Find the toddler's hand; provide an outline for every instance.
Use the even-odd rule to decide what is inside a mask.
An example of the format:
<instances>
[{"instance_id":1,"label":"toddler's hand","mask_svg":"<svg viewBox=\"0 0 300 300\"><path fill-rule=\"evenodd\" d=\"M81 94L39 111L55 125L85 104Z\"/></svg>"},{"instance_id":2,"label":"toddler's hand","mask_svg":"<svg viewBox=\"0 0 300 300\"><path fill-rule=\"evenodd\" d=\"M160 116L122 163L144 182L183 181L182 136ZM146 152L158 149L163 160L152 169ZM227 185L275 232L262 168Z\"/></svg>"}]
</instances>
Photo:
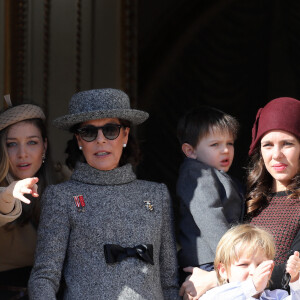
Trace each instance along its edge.
<instances>
[{"instance_id":1,"label":"toddler's hand","mask_svg":"<svg viewBox=\"0 0 300 300\"><path fill-rule=\"evenodd\" d=\"M270 278L272 271L274 267L274 262L271 260L267 260L269 261L263 261L255 270L252 279L255 287L258 292L262 292L266 287Z\"/></svg>"},{"instance_id":2,"label":"toddler's hand","mask_svg":"<svg viewBox=\"0 0 300 300\"><path fill-rule=\"evenodd\" d=\"M295 251L293 255L290 256L287 262L286 268L286 272L287 272L291 275L291 279L290 282L294 282L298 280L299 278L300 267L300 263L299 252L297 251Z\"/></svg>"}]
</instances>

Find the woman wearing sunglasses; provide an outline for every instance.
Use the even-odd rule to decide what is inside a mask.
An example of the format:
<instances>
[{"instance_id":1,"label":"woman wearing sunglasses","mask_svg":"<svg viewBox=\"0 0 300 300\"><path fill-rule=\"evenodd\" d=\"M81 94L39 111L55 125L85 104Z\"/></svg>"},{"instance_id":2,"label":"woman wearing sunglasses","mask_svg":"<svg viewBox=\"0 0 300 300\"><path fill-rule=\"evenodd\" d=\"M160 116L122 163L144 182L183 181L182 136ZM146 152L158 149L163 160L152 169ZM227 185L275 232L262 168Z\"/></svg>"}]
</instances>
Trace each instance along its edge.
<instances>
[{"instance_id":1,"label":"woman wearing sunglasses","mask_svg":"<svg viewBox=\"0 0 300 300\"><path fill-rule=\"evenodd\" d=\"M69 106L69 114L55 120L54 124L61 129L70 130L75 137L68 147L68 164L75 167L70 180L62 184L49 187L44 194L35 263L29 285L31 299L54 299L62 274L66 283L64 299L178 299L176 253L171 214L169 194L165 185L151 182L138 180L132 170L132 164L136 148L130 135L130 127L144 122L148 117L147 112L131 109L128 96L123 91L112 89L102 89L79 92L72 97ZM72 146L76 140L76 151Z\"/></svg>"}]
</instances>

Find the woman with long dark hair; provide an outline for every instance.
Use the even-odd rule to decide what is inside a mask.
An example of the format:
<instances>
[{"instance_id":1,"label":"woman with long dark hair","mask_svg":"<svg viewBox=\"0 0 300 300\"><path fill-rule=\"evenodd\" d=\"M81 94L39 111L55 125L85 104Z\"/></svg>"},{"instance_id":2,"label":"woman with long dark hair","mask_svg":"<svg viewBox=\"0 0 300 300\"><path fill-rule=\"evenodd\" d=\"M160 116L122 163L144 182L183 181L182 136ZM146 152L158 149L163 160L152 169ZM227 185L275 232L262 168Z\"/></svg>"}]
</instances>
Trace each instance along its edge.
<instances>
[{"instance_id":1,"label":"woman with long dark hair","mask_svg":"<svg viewBox=\"0 0 300 300\"><path fill-rule=\"evenodd\" d=\"M289 250L300 250L300 139L300 101L292 98L276 98L258 111L252 133L252 141L249 153L251 159L247 181L248 189L249 192L246 199L247 213L246 220L250 220L251 224L262 226L271 232L274 236L276 247L275 266L272 276L272 286L276 287L280 286L285 270L285 263L290 254Z\"/></svg>"},{"instance_id":2,"label":"woman with long dark hair","mask_svg":"<svg viewBox=\"0 0 300 300\"><path fill-rule=\"evenodd\" d=\"M0 140L1 144L0 151L0 246L0 299L27 299L27 284L34 259L34 254L36 243L36 234L40 211L40 197L47 185L51 182L51 178L49 168L48 143L45 125L45 116L41 108L35 105L29 104L24 104L11 107L0 113Z\"/></svg>"}]
</instances>

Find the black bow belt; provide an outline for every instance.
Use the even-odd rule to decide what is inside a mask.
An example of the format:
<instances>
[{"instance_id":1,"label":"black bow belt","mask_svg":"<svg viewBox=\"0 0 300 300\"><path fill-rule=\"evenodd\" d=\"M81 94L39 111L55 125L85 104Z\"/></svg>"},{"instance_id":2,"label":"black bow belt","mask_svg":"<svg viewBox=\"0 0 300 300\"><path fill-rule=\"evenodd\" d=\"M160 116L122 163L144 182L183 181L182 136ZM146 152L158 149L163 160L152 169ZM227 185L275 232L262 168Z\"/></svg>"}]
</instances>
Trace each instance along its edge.
<instances>
[{"instance_id":1,"label":"black bow belt","mask_svg":"<svg viewBox=\"0 0 300 300\"><path fill-rule=\"evenodd\" d=\"M105 244L104 247L104 251L106 262L109 264L120 262L126 258L129 257L134 257L144 261L145 262L154 265L153 258L153 245L151 244L142 244L131 248L129 247L125 248L118 245L112 244Z\"/></svg>"}]
</instances>

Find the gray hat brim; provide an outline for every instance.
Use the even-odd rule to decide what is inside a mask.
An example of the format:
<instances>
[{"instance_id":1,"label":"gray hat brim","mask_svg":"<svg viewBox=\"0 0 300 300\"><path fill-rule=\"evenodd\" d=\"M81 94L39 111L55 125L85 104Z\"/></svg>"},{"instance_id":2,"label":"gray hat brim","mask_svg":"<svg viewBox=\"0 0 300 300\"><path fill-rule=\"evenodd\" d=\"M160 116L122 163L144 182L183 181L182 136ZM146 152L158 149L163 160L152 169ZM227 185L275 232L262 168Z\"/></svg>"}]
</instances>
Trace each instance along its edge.
<instances>
[{"instance_id":1,"label":"gray hat brim","mask_svg":"<svg viewBox=\"0 0 300 300\"><path fill-rule=\"evenodd\" d=\"M110 110L103 110L99 111L99 110L76 114L71 114L63 116L58 118L53 121L53 125L59 129L68 130L76 124L84 122L91 120L94 120L106 118L116 118L123 119L129 121L134 125L137 125L142 123L149 118L149 114L143 111L132 109L112 109Z\"/></svg>"}]
</instances>

